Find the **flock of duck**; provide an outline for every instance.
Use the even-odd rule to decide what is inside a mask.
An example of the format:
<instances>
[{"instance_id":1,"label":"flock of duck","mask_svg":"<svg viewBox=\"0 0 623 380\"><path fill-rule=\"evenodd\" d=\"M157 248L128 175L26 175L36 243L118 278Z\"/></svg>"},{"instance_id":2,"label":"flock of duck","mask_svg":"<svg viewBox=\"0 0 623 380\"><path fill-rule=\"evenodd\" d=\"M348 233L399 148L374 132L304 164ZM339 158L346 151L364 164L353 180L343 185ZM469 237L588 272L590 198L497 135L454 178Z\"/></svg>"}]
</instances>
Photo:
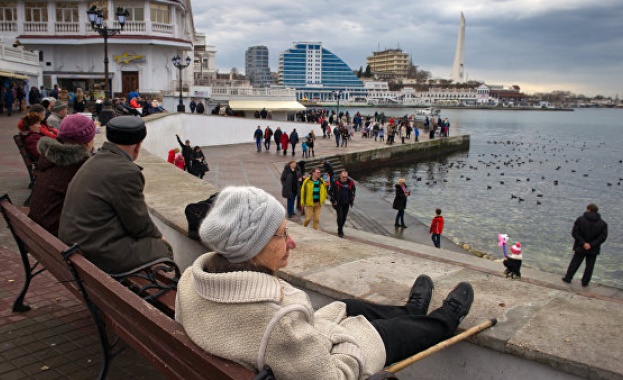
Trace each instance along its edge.
<instances>
[{"instance_id":1,"label":"flock of duck","mask_svg":"<svg viewBox=\"0 0 623 380\"><path fill-rule=\"evenodd\" d=\"M418 182L423 182L427 186L434 186L439 183L448 182L447 173L458 171L458 180L469 181L476 179L484 184L487 190L493 190L498 187L505 186L509 187L509 195L511 200L521 202L529 200L540 206L545 195L550 186L559 186L560 181L554 173L562 171L581 174L582 178L589 178L594 166L580 164L582 158L567 159L567 150L574 147L558 145L555 139L542 139L540 143L531 143L517 142L508 140L500 141L491 140L486 143L492 147L485 149L489 152L479 154L476 162L467 155L453 161L440 161L436 171L429 167L425 180L416 174L412 177ZM605 183L606 186L621 185L623 177ZM618 163L619 168L623 168L623 159L603 166L613 166ZM486 178L481 174L469 174L479 170L486 170ZM586 142L577 148L583 151L587 148ZM602 142L597 145L598 150L606 144ZM621 170L610 170L613 174ZM599 182L595 182L595 187L599 187Z\"/></svg>"}]
</instances>

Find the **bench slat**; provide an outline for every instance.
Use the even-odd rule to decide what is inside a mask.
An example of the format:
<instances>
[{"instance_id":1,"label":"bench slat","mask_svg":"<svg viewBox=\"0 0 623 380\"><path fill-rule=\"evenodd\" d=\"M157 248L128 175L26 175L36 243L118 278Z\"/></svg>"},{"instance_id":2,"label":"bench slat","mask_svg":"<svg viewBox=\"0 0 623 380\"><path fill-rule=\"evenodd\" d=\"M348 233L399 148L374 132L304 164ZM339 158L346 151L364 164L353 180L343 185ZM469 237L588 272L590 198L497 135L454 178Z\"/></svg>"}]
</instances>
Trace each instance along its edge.
<instances>
[{"instance_id":1,"label":"bench slat","mask_svg":"<svg viewBox=\"0 0 623 380\"><path fill-rule=\"evenodd\" d=\"M128 289L101 271L81 255L76 254L69 258L89 294L89 297L103 313L106 318L106 327L118 334L120 338L140 353L148 352L147 358L158 368L172 378L187 379L205 379L207 375L212 379L253 379L254 373L237 364L207 353L191 341L180 324L169 318L153 306L138 297Z\"/></svg>"}]
</instances>

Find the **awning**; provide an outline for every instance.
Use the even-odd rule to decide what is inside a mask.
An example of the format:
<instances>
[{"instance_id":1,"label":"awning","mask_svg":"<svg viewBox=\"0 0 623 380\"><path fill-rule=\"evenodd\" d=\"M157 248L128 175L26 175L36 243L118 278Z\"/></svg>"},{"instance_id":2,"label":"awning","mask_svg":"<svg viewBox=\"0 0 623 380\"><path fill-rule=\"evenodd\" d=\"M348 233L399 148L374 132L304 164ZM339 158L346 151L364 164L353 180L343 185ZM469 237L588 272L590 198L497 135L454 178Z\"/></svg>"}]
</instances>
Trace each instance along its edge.
<instances>
[{"instance_id":1,"label":"awning","mask_svg":"<svg viewBox=\"0 0 623 380\"><path fill-rule=\"evenodd\" d=\"M19 79L28 79L29 77L25 75L15 73L4 71L0 71L0 77L7 77Z\"/></svg>"},{"instance_id":2,"label":"awning","mask_svg":"<svg viewBox=\"0 0 623 380\"><path fill-rule=\"evenodd\" d=\"M229 100L229 106L234 110L261 110L264 108L267 110L304 110L306 107L301 104L297 101L289 101L267 100Z\"/></svg>"}]
</instances>

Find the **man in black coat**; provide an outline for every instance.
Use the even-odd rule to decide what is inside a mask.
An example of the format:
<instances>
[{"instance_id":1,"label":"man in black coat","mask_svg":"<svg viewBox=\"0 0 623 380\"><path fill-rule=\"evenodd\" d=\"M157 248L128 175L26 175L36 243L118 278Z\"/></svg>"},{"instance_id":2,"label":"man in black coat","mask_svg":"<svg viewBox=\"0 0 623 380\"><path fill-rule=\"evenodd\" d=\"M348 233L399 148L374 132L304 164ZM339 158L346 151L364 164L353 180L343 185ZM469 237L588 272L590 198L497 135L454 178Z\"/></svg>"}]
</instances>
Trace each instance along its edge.
<instances>
[{"instance_id":1,"label":"man in black coat","mask_svg":"<svg viewBox=\"0 0 623 380\"><path fill-rule=\"evenodd\" d=\"M295 127L289 137L289 141L292 147L292 156L295 156L295 148L299 141L299 137Z\"/></svg>"},{"instance_id":2,"label":"man in black coat","mask_svg":"<svg viewBox=\"0 0 623 380\"><path fill-rule=\"evenodd\" d=\"M342 171L338 180L331 184L331 199L332 205L336 210L337 214L338 236L340 237L344 237L343 228L348 214L349 208L353 206L356 192L356 188L353 180L348 177L348 173L346 171Z\"/></svg>"},{"instance_id":3,"label":"man in black coat","mask_svg":"<svg viewBox=\"0 0 623 380\"><path fill-rule=\"evenodd\" d=\"M584 259L586 259L585 270L582 279L582 286L585 287L589 284L593 271L597 256L600 252L600 246L605 242L608 232L607 223L601 219L601 215L599 214L597 205L592 203L587 206L587 211L575 221L572 231L572 235L575 240L573 248L574 255L569 265L566 275L561 279L569 284Z\"/></svg>"},{"instance_id":4,"label":"man in black coat","mask_svg":"<svg viewBox=\"0 0 623 380\"><path fill-rule=\"evenodd\" d=\"M281 143L280 139L281 139L282 132L280 127L277 127L274 133L274 140L276 144L277 150L277 152L281 151Z\"/></svg>"},{"instance_id":5,"label":"man in black coat","mask_svg":"<svg viewBox=\"0 0 623 380\"><path fill-rule=\"evenodd\" d=\"M176 134L176 138L182 150L182 154L184 158L185 162L185 170L190 173L192 168L193 154L193 149L190 144L190 140L186 140L183 144L179 136L179 135Z\"/></svg>"}]
</instances>

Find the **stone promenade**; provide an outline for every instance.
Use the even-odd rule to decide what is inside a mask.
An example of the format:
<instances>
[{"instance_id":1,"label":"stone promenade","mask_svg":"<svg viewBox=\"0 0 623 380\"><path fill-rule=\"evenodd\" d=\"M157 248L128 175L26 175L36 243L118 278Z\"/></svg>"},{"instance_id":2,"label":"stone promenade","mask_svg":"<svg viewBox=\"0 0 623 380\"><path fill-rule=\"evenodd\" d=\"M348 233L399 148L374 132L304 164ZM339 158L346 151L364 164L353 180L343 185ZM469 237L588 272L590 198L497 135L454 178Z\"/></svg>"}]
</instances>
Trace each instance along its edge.
<instances>
[{"instance_id":1,"label":"stone promenade","mask_svg":"<svg viewBox=\"0 0 623 380\"><path fill-rule=\"evenodd\" d=\"M425 227L410 218L408 230L396 231L393 227L394 212L388 199L380 200L362 188L354 209L361 210L361 216L353 218L343 240L335 236L335 218L329 206L324 208L321 231L304 228L293 219L289 225L298 245L291 255L291 264L280 275L295 284L333 298L358 297L377 302L398 304L405 301L414 278L421 273L429 273L436 285L431 308L438 307L449 290L459 281L471 281L477 294L470 314L463 322L461 328L468 328L495 316L500 323L466 343L434 355L432 367L422 361L401 378L441 379L456 377L457 370L465 378L557 378L561 379L584 378L623 379L622 346L623 291L594 284L582 289L577 282L569 286L560 281L560 275L525 269L523 281L510 281L503 277L501 264L445 249L452 246L445 241L443 250L432 248ZM44 272L35 279L26 299L34 309L24 314L11 313L10 306L22 283L23 275L16 247L6 227L0 233L0 250L4 264L0 272L0 379L93 379L99 369L99 347L88 315L80 303ZM156 216L181 234L186 230L183 208L188 202L206 198L218 187L229 185L252 185L264 188L280 199L279 175L287 158L274 153L256 152L253 144L205 148L211 170L204 181L200 181L145 151L138 161L144 168L147 185L145 193L148 204ZM0 116L0 192L8 192L15 204L21 204L28 195L28 176L10 136L16 133L17 118ZM146 362L129 349L112 363L110 378L161 378ZM340 150L326 140L318 139L316 156L334 154ZM374 234L362 227L364 218L371 218L388 233ZM357 137L348 149L365 149L375 143ZM482 375L486 368L496 375ZM172 135L171 148L176 145Z\"/></svg>"}]
</instances>

